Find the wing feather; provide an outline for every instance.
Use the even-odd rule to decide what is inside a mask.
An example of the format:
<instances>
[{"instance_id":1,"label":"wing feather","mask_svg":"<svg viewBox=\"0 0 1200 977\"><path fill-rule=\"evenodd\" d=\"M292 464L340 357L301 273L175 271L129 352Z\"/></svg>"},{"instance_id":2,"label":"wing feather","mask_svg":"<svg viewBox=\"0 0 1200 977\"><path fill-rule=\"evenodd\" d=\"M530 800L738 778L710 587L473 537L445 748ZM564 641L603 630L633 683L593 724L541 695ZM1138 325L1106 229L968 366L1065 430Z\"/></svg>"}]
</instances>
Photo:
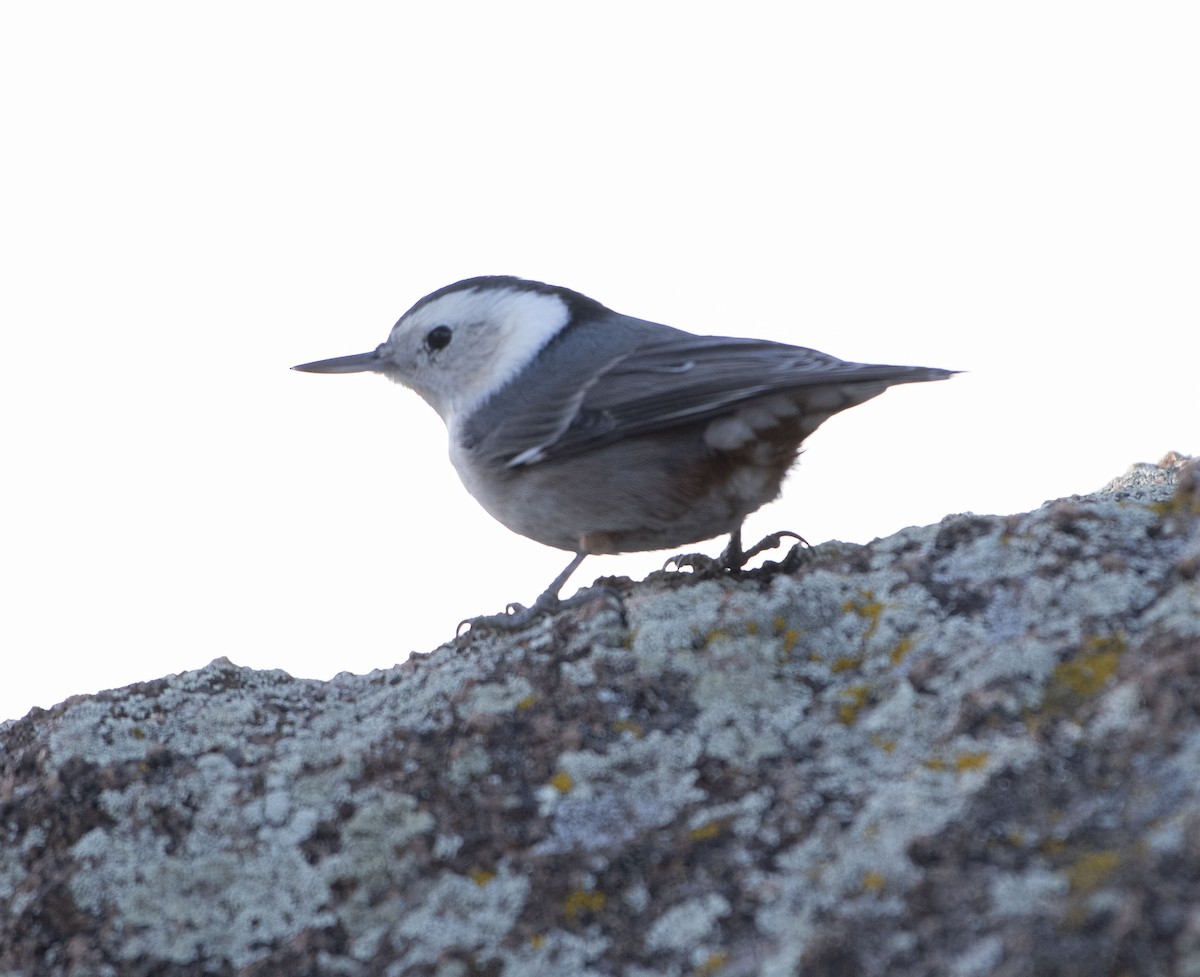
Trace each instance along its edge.
<instances>
[{"instance_id":1,"label":"wing feather","mask_svg":"<svg viewBox=\"0 0 1200 977\"><path fill-rule=\"evenodd\" d=\"M539 390L536 403L524 403L517 415L496 426L487 437L486 452L511 468L562 457L610 442L719 416L756 399L783 393L795 394L801 412L807 395L819 400L819 388L854 388L854 396L840 397L838 407L822 405L825 415L868 399L892 384L943 379L954 372L932 368L865 364L845 361L814 350L761 340L695 336L680 332L676 338L615 356L582 381L568 376Z\"/></svg>"}]
</instances>

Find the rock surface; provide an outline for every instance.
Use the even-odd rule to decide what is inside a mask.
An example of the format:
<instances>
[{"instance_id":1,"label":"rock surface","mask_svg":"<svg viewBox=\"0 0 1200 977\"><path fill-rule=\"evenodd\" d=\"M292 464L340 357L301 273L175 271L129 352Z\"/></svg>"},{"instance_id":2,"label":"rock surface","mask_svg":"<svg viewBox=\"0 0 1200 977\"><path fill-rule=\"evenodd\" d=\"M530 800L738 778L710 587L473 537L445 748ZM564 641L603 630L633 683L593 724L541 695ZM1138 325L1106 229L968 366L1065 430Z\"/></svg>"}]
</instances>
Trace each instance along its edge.
<instances>
[{"instance_id":1,"label":"rock surface","mask_svg":"<svg viewBox=\"0 0 1200 977\"><path fill-rule=\"evenodd\" d=\"M570 975L861 975L1200 974L1200 465L1171 455L1157 466L1139 465L1101 491L1009 517L958 515L860 547L832 543L813 549L799 567L709 581L663 573L625 589L622 609L602 600L508 636L475 635L389 670L311 682L216 661L201 670L69 701L0 728L0 975Z\"/></svg>"}]
</instances>

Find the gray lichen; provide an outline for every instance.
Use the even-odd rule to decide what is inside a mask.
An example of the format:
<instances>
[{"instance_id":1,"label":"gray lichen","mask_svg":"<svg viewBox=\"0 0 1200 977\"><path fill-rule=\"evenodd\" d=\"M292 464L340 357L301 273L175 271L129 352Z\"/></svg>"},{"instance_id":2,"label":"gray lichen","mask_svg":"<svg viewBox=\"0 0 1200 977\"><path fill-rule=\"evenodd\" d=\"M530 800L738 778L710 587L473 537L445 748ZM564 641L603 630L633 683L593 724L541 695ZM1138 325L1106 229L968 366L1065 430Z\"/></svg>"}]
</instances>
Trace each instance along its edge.
<instances>
[{"instance_id":1,"label":"gray lichen","mask_svg":"<svg viewBox=\"0 0 1200 977\"><path fill-rule=\"evenodd\" d=\"M959 515L861 547L826 543L794 567L710 580L660 573L611 600L542 620L516 635L474 635L388 670L318 682L238 668L222 658L197 671L70 701L0 727L0 972L7 977L91 974L671 975L990 974L1200 971L1200 468L1175 456L1134 470L1102 491L1010 517Z\"/></svg>"}]
</instances>

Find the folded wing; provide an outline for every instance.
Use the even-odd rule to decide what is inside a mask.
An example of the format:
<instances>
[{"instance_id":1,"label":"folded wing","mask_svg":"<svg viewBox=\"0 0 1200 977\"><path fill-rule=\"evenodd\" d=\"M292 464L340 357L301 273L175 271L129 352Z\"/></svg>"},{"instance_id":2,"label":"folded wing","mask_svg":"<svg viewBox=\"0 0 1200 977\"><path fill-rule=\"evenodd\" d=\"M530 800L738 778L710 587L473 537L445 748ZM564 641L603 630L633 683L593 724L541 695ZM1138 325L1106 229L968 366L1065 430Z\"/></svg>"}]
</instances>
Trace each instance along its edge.
<instances>
[{"instance_id":1,"label":"folded wing","mask_svg":"<svg viewBox=\"0 0 1200 977\"><path fill-rule=\"evenodd\" d=\"M875 396L891 385L945 379L955 371L932 368L865 364L844 361L811 349L758 340L684 335L679 338L634 350L609 361L582 383L566 381L540 389L536 408L523 407L491 432L482 448L511 468L562 457L611 442L720 416L759 399L788 393L802 413L810 408L822 418Z\"/></svg>"}]
</instances>

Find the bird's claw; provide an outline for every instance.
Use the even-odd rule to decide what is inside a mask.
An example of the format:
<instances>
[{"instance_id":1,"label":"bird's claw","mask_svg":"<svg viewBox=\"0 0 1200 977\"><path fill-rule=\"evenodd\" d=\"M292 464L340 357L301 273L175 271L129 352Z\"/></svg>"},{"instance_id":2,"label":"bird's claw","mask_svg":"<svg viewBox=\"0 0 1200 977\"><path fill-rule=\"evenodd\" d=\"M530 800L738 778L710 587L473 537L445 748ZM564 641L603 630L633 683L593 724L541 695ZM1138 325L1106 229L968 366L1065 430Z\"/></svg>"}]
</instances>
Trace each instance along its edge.
<instances>
[{"instance_id":1,"label":"bird's claw","mask_svg":"<svg viewBox=\"0 0 1200 977\"><path fill-rule=\"evenodd\" d=\"M768 535L742 554L743 563L766 550L777 548L784 538L791 538L807 549L810 544L800 535L792 531L780 531Z\"/></svg>"},{"instance_id":2,"label":"bird's claw","mask_svg":"<svg viewBox=\"0 0 1200 977\"><path fill-rule=\"evenodd\" d=\"M664 571L669 570L673 567L677 570L690 569L694 574L702 576L714 576L724 572L735 573L743 568L746 562L766 550L778 547L784 538L792 538L805 548L809 545L803 537L791 531L780 531L769 535L753 546L743 551L738 543L732 540L729 546L716 558L697 553L676 555L668 559L663 566Z\"/></svg>"},{"instance_id":3,"label":"bird's claw","mask_svg":"<svg viewBox=\"0 0 1200 977\"><path fill-rule=\"evenodd\" d=\"M544 613L549 613L557 609L560 603L556 597L550 602L543 602L540 598L532 606L527 607L517 602L506 604L505 611L498 614L477 616L460 621L455 632L456 637L461 635L465 626L473 632L484 629L507 631L517 630L525 626Z\"/></svg>"},{"instance_id":4,"label":"bird's claw","mask_svg":"<svg viewBox=\"0 0 1200 977\"><path fill-rule=\"evenodd\" d=\"M677 554L669 558L664 564L662 569L667 572L673 568L678 572L688 568L694 573L712 574L725 568L719 557L715 558L699 553Z\"/></svg>"},{"instance_id":5,"label":"bird's claw","mask_svg":"<svg viewBox=\"0 0 1200 977\"><path fill-rule=\"evenodd\" d=\"M500 631L513 631L521 629L540 617L582 605L594 600L599 596L615 599L619 605L624 599L619 591L609 586L599 585L581 590L570 598L562 599L548 593L541 595L529 608L515 602L507 604L504 613L469 618L460 621L456 629L456 637L461 635L465 625L473 632L481 629L490 629Z\"/></svg>"}]
</instances>

